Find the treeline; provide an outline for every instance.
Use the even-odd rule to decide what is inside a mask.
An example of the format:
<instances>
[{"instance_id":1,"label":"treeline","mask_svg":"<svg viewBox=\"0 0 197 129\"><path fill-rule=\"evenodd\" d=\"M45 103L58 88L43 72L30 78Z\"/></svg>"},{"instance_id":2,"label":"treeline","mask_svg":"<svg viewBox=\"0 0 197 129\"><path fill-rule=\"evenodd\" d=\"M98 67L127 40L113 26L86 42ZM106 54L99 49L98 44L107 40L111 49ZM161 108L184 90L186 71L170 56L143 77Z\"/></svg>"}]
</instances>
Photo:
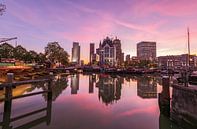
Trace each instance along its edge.
<instances>
[{"instance_id":1,"label":"treeline","mask_svg":"<svg viewBox=\"0 0 197 129\"><path fill-rule=\"evenodd\" d=\"M125 64L123 64L127 67L142 68L156 68L157 67L157 63L155 61L145 60L140 60L138 61L125 61Z\"/></svg>"},{"instance_id":2,"label":"treeline","mask_svg":"<svg viewBox=\"0 0 197 129\"><path fill-rule=\"evenodd\" d=\"M26 50L23 46L19 45L15 47L7 43L4 43L0 45L0 59L4 58L8 59L13 58L17 60L23 61L26 63L35 63L42 64L47 62L48 63L53 64L58 63L64 65L68 65L69 61L69 56L67 52L60 46L58 42L49 42L45 48L45 52L43 53L37 53L36 51L30 50L31 51Z\"/></svg>"}]
</instances>

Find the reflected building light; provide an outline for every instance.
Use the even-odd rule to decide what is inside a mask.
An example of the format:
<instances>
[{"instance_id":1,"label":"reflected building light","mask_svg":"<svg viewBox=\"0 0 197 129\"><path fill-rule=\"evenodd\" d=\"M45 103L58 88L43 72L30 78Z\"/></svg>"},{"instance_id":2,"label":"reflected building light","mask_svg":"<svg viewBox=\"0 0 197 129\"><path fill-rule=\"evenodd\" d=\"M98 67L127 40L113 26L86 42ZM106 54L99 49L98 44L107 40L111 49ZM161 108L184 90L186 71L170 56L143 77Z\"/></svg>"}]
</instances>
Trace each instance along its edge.
<instances>
[{"instance_id":1,"label":"reflected building light","mask_svg":"<svg viewBox=\"0 0 197 129\"><path fill-rule=\"evenodd\" d=\"M92 79L94 79L92 74L91 76L90 74L89 79L89 93L94 93L94 80Z\"/></svg>"},{"instance_id":2,"label":"reflected building light","mask_svg":"<svg viewBox=\"0 0 197 129\"><path fill-rule=\"evenodd\" d=\"M137 81L137 95L142 98L144 99L151 98L157 98L157 84L153 78L147 77L142 77L144 78L139 78Z\"/></svg>"},{"instance_id":3,"label":"reflected building light","mask_svg":"<svg viewBox=\"0 0 197 129\"><path fill-rule=\"evenodd\" d=\"M107 107L109 104L113 104L119 100L120 100L121 96L121 88L122 86L121 79L116 79L109 76L99 76L99 80L96 85L99 89L98 96L99 100L103 100L101 101L106 104Z\"/></svg>"},{"instance_id":4,"label":"reflected building light","mask_svg":"<svg viewBox=\"0 0 197 129\"><path fill-rule=\"evenodd\" d=\"M77 94L77 92L79 89L79 74L74 74L76 75L72 75L71 78L71 94Z\"/></svg>"}]
</instances>

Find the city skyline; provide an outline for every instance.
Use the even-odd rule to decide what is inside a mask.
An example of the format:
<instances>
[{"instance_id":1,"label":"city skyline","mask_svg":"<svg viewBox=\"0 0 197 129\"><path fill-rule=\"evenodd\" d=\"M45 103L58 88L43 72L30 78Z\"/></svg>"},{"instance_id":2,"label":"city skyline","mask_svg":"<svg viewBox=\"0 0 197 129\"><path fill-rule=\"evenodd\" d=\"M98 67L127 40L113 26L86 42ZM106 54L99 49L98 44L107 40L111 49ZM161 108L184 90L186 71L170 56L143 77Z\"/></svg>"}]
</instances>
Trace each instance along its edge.
<instances>
[{"instance_id":1,"label":"city skyline","mask_svg":"<svg viewBox=\"0 0 197 129\"><path fill-rule=\"evenodd\" d=\"M197 12L195 11L197 7L197 1L194 0L189 2L185 0L165 1L167 0L157 1L153 0L145 1L126 0L122 1L111 1L113 0L105 1L101 0L97 1L83 0L69 1L60 0L57 2L50 0L45 1L45 0L36 1L30 0L27 1L23 0L16 1L12 0L2 0L1 2L6 5L6 11L0 18L0 28L2 31L0 38L14 37L18 37L18 44L22 45L29 50L35 50L42 53L48 42L54 41L58 41L63 48L71 55L72 42L79 42L81 49L81 58L87 62L90 54L82 51L89 51L89 43L94 42L97 49L99 42L107 36L113 37L117 36L121 41L122 45L122 49L125 55L129 54L132 56L136 56L136 44L141 41L153 41L157 42L157 56L168 55L182 54L187 52L187 27L190 27L191 41L191 54L197 54L197 30L194 29L197 28ZM12 45L16 44L11 41Z\"/></svg>"}]
</instances>

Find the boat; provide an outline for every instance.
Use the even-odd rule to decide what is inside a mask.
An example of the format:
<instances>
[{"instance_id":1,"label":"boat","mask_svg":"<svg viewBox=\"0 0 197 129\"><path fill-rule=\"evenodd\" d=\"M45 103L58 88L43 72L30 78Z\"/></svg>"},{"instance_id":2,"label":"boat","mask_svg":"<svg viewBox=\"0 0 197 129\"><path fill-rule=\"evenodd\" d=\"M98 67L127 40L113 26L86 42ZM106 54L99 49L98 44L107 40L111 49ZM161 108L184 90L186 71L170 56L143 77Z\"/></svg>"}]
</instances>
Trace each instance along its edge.
<instances>
[{"instance_id":1,"label":"boat","mask_svg":"<svg viewBox=\"0 0 197 129\"><path fill-rule=\"evenodd\" d=\"M197 71L194 71L190 74L189 79L189 83L195 85L197 85Z\"/></svg>"}]
</instances>

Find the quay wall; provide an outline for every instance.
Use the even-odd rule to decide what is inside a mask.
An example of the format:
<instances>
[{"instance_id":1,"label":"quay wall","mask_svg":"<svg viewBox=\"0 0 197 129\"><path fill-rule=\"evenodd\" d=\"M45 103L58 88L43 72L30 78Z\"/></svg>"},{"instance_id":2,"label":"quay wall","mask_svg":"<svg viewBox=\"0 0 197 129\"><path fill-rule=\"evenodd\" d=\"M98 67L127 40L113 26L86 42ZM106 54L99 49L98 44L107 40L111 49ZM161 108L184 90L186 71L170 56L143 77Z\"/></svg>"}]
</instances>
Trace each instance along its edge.
<instances>
[{"instance_id":1,"label":"quay wall","mask_svg":"<svg viewBox=\"0 0 197 129\"><path fill-rule=\"evenodd\" d=\"M173 85L171 109L171 119L180 124L186 123L185 122L196 127L197 127L197 86L189 87L191 86L187 87L179 85Z\"/></svg>"}]
</instances>

